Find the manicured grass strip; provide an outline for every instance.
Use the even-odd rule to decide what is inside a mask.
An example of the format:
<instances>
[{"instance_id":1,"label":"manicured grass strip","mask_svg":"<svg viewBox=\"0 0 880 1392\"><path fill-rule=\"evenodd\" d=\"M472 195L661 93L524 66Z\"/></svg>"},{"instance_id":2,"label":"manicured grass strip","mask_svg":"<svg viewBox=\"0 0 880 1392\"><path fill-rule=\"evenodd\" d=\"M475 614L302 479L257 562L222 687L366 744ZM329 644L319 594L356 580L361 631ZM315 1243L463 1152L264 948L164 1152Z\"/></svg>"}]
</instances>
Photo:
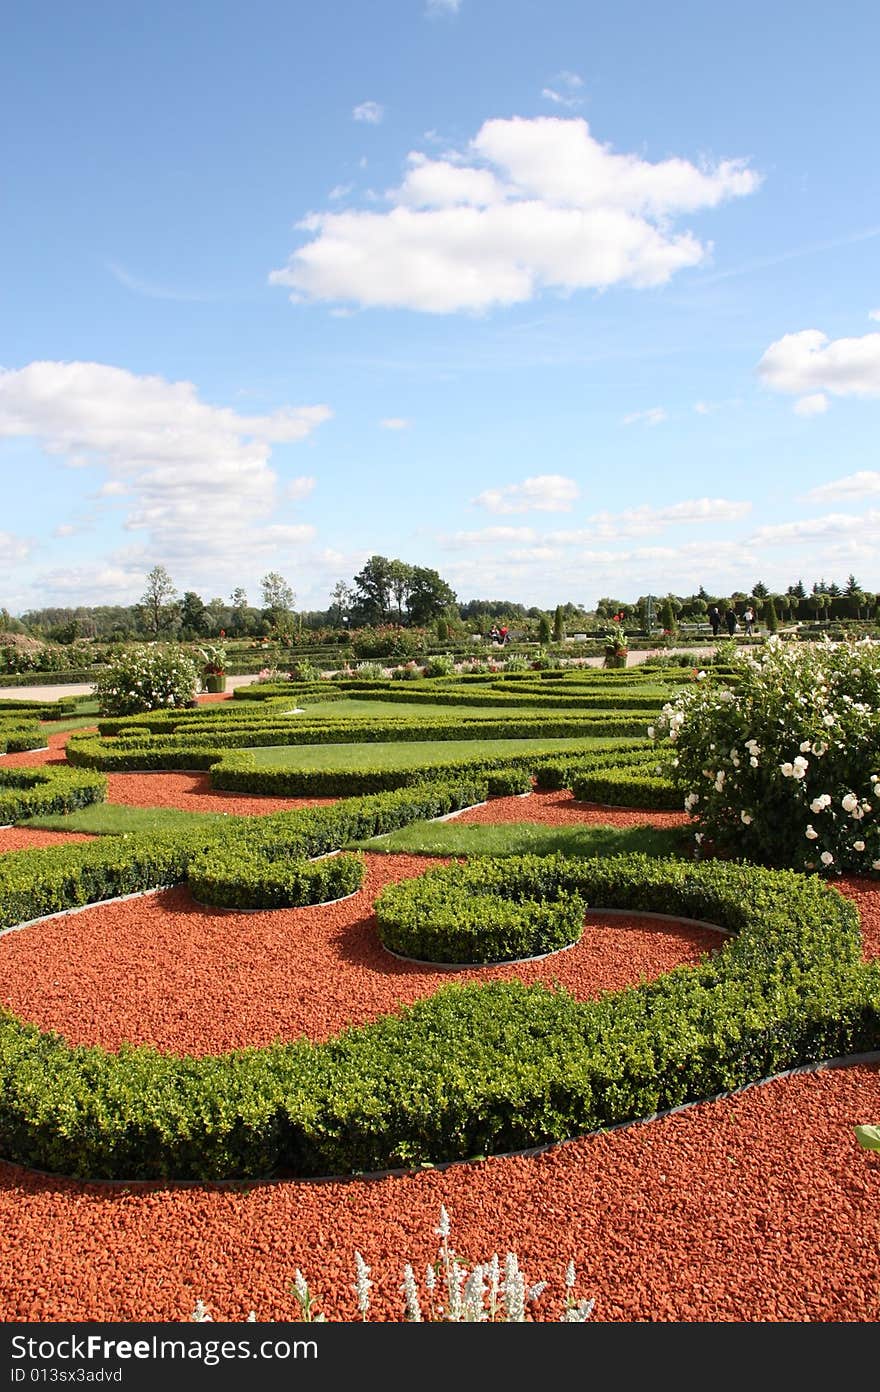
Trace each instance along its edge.
<instances>
[{"instance_id":1,"label":"manicured grass strip","mask_svg":"<svg viewBox=\"0 0 880 1392\"><path fill-rule=\"evenodd\" d=\"M428 767L477 756L486 762L512 754L563 752L567 750L585 752L593 742L590 737L581 735L576 737L506 739L454 740L374 743L365 744L355 743L313 746L273 746L252 748L248 752L257 768L283 767L292 770L371 770L380 767L388 771ZM622 738L602 741L607 746L625 742Z\"/></svg>"},{"instance_id":2,"label":"manicured grass strip","mask_svg":"<svg viewBox=\"0 0 880 1392\"><path fill-rule=\"evenodd\" d=\"M355 842L349 847L378 853L464 857L488 856L495 857L527 854L545 856L557 854L577 858L597 857L637 853L659 858L682 854L687 838L680 830L643 826L623 828L602 825L551 827L539 823L473 824L452 821L447 823L419 823L404 827L384 837Z\"/></svg>"},{"instance_id":3,"label":"manicured grass strip","mask_svg":"<svg viewBox=\"0 0 880 1392\"><path fill-rule=\"evenodd\" d=\"M248 819L225 814L192 812L169 808L149 808L128 806L103 802L86 807L66 815L44 815L33 817L22 823L26 827L43 830L79 832L97 835L128 835L142 833L163 835L201 825L224 824L228 827L243 825Z\"/></svg>"}]
</instances>

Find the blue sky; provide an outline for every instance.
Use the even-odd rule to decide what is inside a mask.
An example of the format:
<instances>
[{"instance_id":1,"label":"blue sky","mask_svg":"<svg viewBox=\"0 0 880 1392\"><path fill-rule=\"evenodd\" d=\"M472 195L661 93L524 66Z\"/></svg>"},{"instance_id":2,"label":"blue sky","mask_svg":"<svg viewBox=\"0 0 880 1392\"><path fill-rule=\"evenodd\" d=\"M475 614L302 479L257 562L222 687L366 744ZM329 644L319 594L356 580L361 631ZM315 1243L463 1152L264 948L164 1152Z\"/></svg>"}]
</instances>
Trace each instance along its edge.
<instances>
[{"instance_id":1,"label":"blue sky","mask_svg":"<svg viewBox=\"0 0 880 1392\"><path fill-rule=\"evenodd\" d=\"M740 3L733 9L675 0L599 6L576 0L329 0L322 7L271 1L130 5L46 1L7 14L0 63L0 112L6 133L0 237L0 602L15 613L46 604L132 603L155 563L208 600L242 585L259 604L261 576L279 570L304 608L316 609L375 552L438 568L462 599L507 598L541 606L707 589L716 592L856 576L866 590L880 591L880 189L876 174L876 68L880 23L876 3Z\"/></svg>"}]
</instances>

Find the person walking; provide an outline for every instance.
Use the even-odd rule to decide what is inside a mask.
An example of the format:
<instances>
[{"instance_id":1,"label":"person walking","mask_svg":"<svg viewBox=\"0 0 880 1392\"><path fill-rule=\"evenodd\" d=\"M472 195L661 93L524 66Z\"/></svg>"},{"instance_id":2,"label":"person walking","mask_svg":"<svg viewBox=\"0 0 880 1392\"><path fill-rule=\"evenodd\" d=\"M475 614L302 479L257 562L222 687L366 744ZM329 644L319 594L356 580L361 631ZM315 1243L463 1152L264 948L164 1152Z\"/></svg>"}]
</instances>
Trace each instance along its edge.
<instances>
[{"instance_id":1,"label":"person walking","mask_svg":"<svg viewBox=\"0 0 880 1392\"><path fill-rule=\"evenodd\" d=\"M725 616L725 621L728 633L732 639L736 631L738 622L736 612L734 606L730 605L727 610Z\"/></svg>"},{"instance_id":2,"label":"person walking","mask_svg":"<svg viewBox=\"0 0 880 1392\"><path fill-rule=\"evenodd\" d=\"M712 605L708 611L708 618L712 629L713 637L717 637L719 631L721 620L721 616L717 605Z\"/></svg>"},{"instance_id":3,"label":"person walking","mask_svg":"<svg viewBox=\"0 0 880 1392\"><path fill-rule=\"evenodd\" d=\"M751 636L753 631L753 627L755 619L755 613L751 606L747 606L743 615L743 621L745 628L745 632L747 636Z\"/></svg>"}]
</instances>

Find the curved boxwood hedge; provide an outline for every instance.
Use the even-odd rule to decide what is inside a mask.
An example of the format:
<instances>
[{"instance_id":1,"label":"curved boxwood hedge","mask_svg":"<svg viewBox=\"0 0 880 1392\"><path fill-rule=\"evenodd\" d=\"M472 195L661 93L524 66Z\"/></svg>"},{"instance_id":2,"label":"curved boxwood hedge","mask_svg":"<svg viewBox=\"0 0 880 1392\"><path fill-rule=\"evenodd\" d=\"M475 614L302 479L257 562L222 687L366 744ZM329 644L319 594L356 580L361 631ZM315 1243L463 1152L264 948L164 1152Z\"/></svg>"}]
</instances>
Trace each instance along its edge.
<instances>
[{"instance_id":1,"label":"curved boxwood hedge","mask_svg":"<svg viewBox=\"0 0 880 1392\"><path fill-rule=\"evenodd\" d=\"M54 815L67 813L92 803L103 801L107 791L107 779L103 774L89 771L81 771L60 766L0 767L0 825L10 824L38 815Z\"/></svg>"},{"instance_id":2,"label":"curved boxwood hedge","mask_svg":"<svg viewBox=\"0 0 880 1392\"><path fill-rule=\"evenodd\" d=\"M445 866L410 880L386 886L374 904L378 931L383 946L402 956L427 962L483 965L548 954L574 944L580 939L587 902L570 884L571 862L562 857L524 856L499 858L481 857L478 862Z\"/></svg>"},{"instance_id":3,"label":"curved boxwood hedge","mask_svg":"<svg viewBox=\"0 0 880 1392\"><path fill-rule=\"evenodd\" d=\"M0 715L0 754L7 753L24 752L44 747L47 741L37 721L21 718L4 718Z\"/></svg>"},{"instance_id":4,"label":"curved boxwood hedge","mask_svg":"<svg viewBox=\"0 0 880 1392\"><path fill-rule=\"evenodd\" d=\"M715 921L738 935L695 968L678 968L654 982L579 1003L563 991L513 982L446 987L431 998L318 1045L300 1041L205 1058L175 1057L147 1048L71 1047L59 1036L0 1013L0 1144L7 1160L83 1178L191 1178L201 1180L356 1173L452 1160L549 1143L715 1095L800 1064L877 1048L880 1043L880 967L862 965L855 907L818 879L727 863L692 863L619 857L580 862L577 886L592 905L668 913Z\"/></svg>"},{"instance_id":5,"label":"curved boxwood hedge","mask_svg":"<svg viewBox=\"0 0 880 1392\"><path fill-rule=\"evenodd\" d=\"M180 882L189 878L195 895L204 903L233 908L281 907L313 902L313 893L320 884L337 890L347 880L354 889L352 868L333 864L343 857L317 863L329 868L309 873L302 864L348 843L388 832L414 821L443 814L486 799L486 780L460 778L454 781L437 779L394 793L350 800L335 807L295 810L252 819L195 825L183 832L158 836L144 833L46 849L19 851L0 856L0 928L113 897ZM78 775L74 777L104 781L101 775ZM327 893L326 898L342 897L339 892Z\"/></svg>"}]
</instances>

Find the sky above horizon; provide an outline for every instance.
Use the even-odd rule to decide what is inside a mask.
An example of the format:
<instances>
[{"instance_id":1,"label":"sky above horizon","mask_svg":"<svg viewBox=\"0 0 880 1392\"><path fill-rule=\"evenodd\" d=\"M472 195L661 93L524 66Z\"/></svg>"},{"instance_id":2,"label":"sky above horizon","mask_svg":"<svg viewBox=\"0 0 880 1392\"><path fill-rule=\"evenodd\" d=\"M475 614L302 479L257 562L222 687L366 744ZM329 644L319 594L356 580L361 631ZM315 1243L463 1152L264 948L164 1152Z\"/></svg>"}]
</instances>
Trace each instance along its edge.
<instances>
[{"instance_id":1,"label":"sky above horizon","mask_svg":"<svg viewBox=\"0 0 880 1392\"><path fill-rule=\"evenodd\" d=\"M6 134L0 243L0 603L14 614L49 605L134 603L156 563L207 601L242 586L258 606L261 576L280 571L303 609L326 609L332 589L377 553L436 568L459 595L543 606L706 590L716 593L856 578L867 591L880 592L880 190L876 170L876 75L880 12L870 0L713 6L682 0L600 6L567 0L329 0L322 7L270 0L141 6L50 0L7 13L0 59L0 112Z\"/></svg>"}]
</instances>

